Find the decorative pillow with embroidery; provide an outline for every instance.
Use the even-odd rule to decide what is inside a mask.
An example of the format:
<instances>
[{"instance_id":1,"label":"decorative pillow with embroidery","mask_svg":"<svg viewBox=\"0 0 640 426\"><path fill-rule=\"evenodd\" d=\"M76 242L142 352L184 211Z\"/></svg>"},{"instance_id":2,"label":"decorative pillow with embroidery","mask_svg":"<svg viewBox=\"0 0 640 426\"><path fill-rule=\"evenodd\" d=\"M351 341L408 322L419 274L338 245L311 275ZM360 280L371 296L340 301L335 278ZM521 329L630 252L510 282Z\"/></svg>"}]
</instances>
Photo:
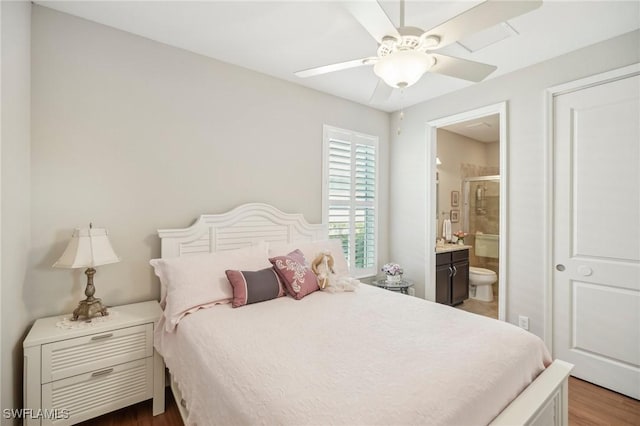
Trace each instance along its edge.
<instances>
[{"instance_id":1,"label":"decorative pillow with embroidery","mask_svg":"<svg viewBox=\"0 0 640 426\"><path fill-rule=\"evenodd\" d=\"M296 249L300 250L308 262L312 262L315 257L319 254L329 250L334 258L334 270L337 275L341 276L345 276L349 275L349 269L342 247L342 241L339 239L328 239L309 242L281 243L270 243L268 251L270 257L282 256Z\"/></svg>"},{"instance_id":2,"label":"decorative pillow with embroidery","mask_svg":"<svg viewBox=\"0 0 640 426\"><path fill-rule=\"evenodd\" d=\"M254 303L261 302L285 296L285 290L282 281L272 267L256 271L247 271L227 270L226 275L233 289L233 296L232 305L234 308Z\"/></svg>"},{"instance_id":3,"label":"decorative pillow with embroidery","mask_svg":"<svg viewBox=\"0 0 640 426\"><path fill-rule=\"evenodd\" d=\"M269 258L274 269L284 283L289 294L293 297L298 300L311 293L320 289L319 288L317 277L311 270L307 264L304 255L300 250L296 249L285 256L280 256Z\"/></svg>"}]
</instances>

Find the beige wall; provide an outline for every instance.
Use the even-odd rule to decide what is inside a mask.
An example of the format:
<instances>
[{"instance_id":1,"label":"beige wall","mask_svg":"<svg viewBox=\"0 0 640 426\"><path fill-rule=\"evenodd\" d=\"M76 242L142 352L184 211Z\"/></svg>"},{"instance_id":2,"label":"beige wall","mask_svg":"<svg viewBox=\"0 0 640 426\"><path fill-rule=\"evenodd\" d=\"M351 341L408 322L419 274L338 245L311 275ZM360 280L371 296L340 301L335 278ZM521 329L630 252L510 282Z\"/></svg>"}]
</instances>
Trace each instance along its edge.
<instances>
[{"instance_id":1,"label":"beige wall","mask_svg":"<svg viewBox=\"0 0 640 426\"><path fill-rule=\"evenodd\" d=\"M445 212L448 219L450 210L457 209L461 214L463 209L462 190L462 182L461 165L466 164L485 165L487 161L486 156L486 148L485 144L476 140L442 129L438 129L437 142L437 154L442 163L437 169L439 176L439 196L438 211L439 209L438 236L442 235L442 229L441 225L444 218L441 212ZM459 203L458 207L451 206L451 191L459 191ZM452 223L452 233L462 229L462 216L459 223Z\"/></svg>"},{"instance_id":2,"label":"beige wall","mask_svg":"<svg viewBox=\"0 0 640 426\"><path fill-rule=\"evenodd\" d=\"M300 212L311 222L321 222L321 167L323 123L379 136L381 168L380 261L387 261L387 223L389 114L351 102L39 6L33 6L32 39L33 58L32 233L30 265L23 293L28 296L27 309L32 318L70 311L83 295L85 279L82 271L54 270L51 266L63 250L74 227L92 224L109 229L113 246L123 262L98 268L95 280L98 296L111 305L157 298L160 290L148 262L161 254L156 229L188 226L201 213L220 213L246 202L268 202L286 212Z\"/></svg>"},{"instance_id":3,"label":"beige wall","mask_svg":"<svg viewBox=\"0 0 640 426\"><path fill-rule=\"evenodd\" d=\"M1 391L0 407L5 408L16 408L21 405L22 359L21 343L30 318L27 300L31 295L25 292L25 278L29 256L30 236L30 123L30 23L31 3L27 1L1 1L0 6L1 68L0 90L1 94L0 141L1 241L0 284L1 340ZM2 425L15 423L2 416Z\"/></svg>"},{"instance_id":4,"label":"beige wall","mask_svg":"<svg viewBox=\"0 0 640 426\"><path fill-rule=\"evenodd\" d=\"M640 61L640 32L636 31L470 87L409 108L405 109L402 135L392 137L390 197L391 213L390 228L391 242L390 255L405 267L406 275L417 280L416 293L424 296L425 267L424 258L431 255L432 245L427 250L426 225L432 207L426 206L427 182L426 172L427 150L426 122L508 100L508 241L508 253L503 260L507 262L508 276L507 320L515 324L519 314L530 317L530 330L539 336L543 336L544 304L544 282L546 274L542 267L545 255L544 237L545 197L545 124L544 91L548 87L635 63ZM398 114L393 114L391 128L397 128Z\"/></svg>"},{"instance_id":5,"label":"beige wall","mask_svg":"<svg viewBox=\"0 0 640 426\"><path fill-rule=\"evenodd\" d=\"M486 166L500 167L500 142L491 142L489 143L485 143L486 157Z\"/></svg>"}]
</instances>

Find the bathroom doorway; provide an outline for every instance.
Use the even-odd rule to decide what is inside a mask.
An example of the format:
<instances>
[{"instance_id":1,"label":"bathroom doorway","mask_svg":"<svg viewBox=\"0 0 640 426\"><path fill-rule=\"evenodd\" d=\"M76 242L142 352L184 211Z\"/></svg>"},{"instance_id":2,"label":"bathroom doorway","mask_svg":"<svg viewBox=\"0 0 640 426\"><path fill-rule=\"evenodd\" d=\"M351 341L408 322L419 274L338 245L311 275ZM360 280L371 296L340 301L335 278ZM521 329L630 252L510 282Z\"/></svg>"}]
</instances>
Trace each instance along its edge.
<instances>
[{"instance_id":1,"label":"bathroom doorway","mask_svg":"<svg viewBox=\"0 0 640 426\"><path fill-rule=\"evenodd\" d=\"M433 278L426 283L425 295L428 300L435 300L435 267L436 239L444 237L443 232L450 227L453 234L457 231L465 233L463 245L468 246L470 269L479 285L470 285L470 298L457 307L502 320L506 320L506 300L507 290L506 277L507 263L501 255L506 253L507 233L507 167L506 102L475 110L447 117L428 123L428 185L427 203L431 206L427 211L433 212L434 216L427 218L426 247L434 247L433 254L426 262L425 276ZM490 285L491 291L485 282L492 279L496 281Z\"/></svg>"}]
</instances>

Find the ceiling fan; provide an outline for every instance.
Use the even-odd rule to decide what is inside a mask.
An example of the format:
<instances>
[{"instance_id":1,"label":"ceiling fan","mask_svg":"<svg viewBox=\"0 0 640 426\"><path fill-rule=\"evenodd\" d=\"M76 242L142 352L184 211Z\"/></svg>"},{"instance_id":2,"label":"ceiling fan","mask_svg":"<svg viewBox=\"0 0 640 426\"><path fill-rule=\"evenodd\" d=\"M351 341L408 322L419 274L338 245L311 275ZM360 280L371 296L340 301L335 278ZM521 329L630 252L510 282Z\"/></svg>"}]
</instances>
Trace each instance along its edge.
<instances>
[{"instance_id":1,"label":"ceiling fan","mask_svg":"<svg viewBox=\"0 0 640 426\"><path fill-rule=\"evenodd\" d=\"M531 11L541 6L543 0L508 1L488 0L427 31L414 27L404 26L404 0L400 1L400 26L396 28L377 1L347 1L344 6L378 43L377 55L299 71L294 74L303 78L366 65L373 65L375 74L381 78L387 85L379 83L373 97L382 100L388 98L393 88L404 88L413 85L427 72L432 72L475 82L481 81L498 68L495 66L440 54L437 50L477 32Z\"/></svg>"}]
</instances>

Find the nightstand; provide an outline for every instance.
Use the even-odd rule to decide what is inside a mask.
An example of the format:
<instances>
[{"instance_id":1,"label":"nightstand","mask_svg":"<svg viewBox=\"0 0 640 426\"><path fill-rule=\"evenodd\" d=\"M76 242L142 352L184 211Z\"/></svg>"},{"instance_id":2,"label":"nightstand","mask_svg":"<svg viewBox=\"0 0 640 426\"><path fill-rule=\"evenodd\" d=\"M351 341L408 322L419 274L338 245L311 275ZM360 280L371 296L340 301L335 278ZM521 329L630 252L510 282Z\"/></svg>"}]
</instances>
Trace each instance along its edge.
<instances>
[{"instance_id":1,"label":"nightstand","mask_svg":"<svg viewBox=\"0 0 640 426\"><path fill-rule=\"evenodd\" d=\"M153 347L153 332L155 324L162 312L157 301L150 301L110 308L110 315L107 320L96 321L89 326L69 329L58 327L64 316L57 316L37 320L23 342L24 356L24 400L25 414L24 425L71 425L153 397L153 416L164 412L165 368L163 360Z\"/></svg>"}]
</instances>

